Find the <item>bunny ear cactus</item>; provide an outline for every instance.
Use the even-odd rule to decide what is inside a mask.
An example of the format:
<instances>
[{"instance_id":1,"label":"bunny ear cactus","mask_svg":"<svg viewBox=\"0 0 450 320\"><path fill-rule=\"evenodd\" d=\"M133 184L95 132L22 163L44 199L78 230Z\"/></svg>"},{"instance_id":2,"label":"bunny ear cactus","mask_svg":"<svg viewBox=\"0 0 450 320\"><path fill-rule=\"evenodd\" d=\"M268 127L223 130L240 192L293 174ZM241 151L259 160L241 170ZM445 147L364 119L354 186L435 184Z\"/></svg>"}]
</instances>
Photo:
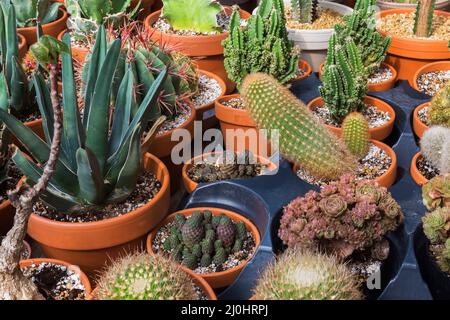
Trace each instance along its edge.
<instances>
[{"instance_id":1,"label":"bunny ear cactus","mask_svg":"<svg viewBox=\"0 0 450 320\"><path fill-rule=\"evenodd\" d=\"M273 77L259 73L249 75L245 79L241 91L247 109L259 129L277 130L279 135L279 150L289 160L299 165L311 174L318 178L336 179L346 172L352 172L355 168L355 159L342 142L327 130L304 104L299 101L289 90L277 82Z\"/></svg>"},{"instance_id":2,"label":"bunny ear cactus","mask_svg":"<svg viewBox=\"0 0 450 320\"><path fill-rule=\"evenodd\" d=\"M218 24L217 16L224 8L217 2L213 0L164 0L163 3L162 13L161 17L167 20L174 30L185 31L190 31L202 33L209 33L220 32L221 30Z\"/></svg>"},{"instance_id":3,"label":"bunny ear cactus","mask_svg":"<svg viewBox=\"0 0 450 320\"><path fill-rule=\"evenodd\" d=\"M439 126L434 126L426 130L420 142L421 147L421 151L426 160L428 160L434 167L438 169L441 176L450 172L450 128L443 127Z\"/></svg>"},{"instance_id":4,"label":"bunny ear cactus","mask_svg":"<svg viewBox=\"0 0 450 320\"><path fill-rule=\"evenodd\" d=\"M450 84L445 85L433 98L430 103L429 108L428 114L429 120L430 125L435 126L442 126L450 128Z\"/></svg>"},{"instance_id":5,"label":"bunny ear cactus","mask_svg":"<svg viewBox=\"0 0 450 320\"><path fill-rule=\"evenodd\" d=\"M435 4L436 0L419 0L418 4L416 8L414 22L414 27L413 31L416 36L421 37L430 37L432 30L432 24L434 13Z\"/></svg>"},{"instance_id":6,"label":"bunny ear cactus","mask_svg":"<svg viewBox=\"0 0 450 320\"><path fill-rule=\"evenodd\" d=\"M35 26L37 21L38 21L42 24L50 23L58 19L59 8L62 4L55 2L53 3L49 0L11 0L12 3L16 10L17 14L16 18L18 27L22 28L27 27ZM5 1L9 3L9 0Z\"/></svg>"},{"instance_id":7,"label":"bunny ear cactus","mask_svg":"<svg viewBox=\"0 0 450 320\"><path fill-rule=\"evenodd\" d=\"M154 120L150 111L155 105L165 79L167 70L163 70L145 96L140 105L135 104L132 96L135 83L132 70L128 68L121 84L114 108L111 104L111 89L121 49L121 39L114 40L107 51L105 28L101 27L94 45L83 99L84 111L82 117L79 112L76 87L71 54L67 52L62 52L62 97L64 126L61 141L61 153L53 176L48 186L39 198L56 212L71 213L97 208L126 199L135 188L137 177L142 171L140 142L143 131L149 121ZM50 91L42 75L39 72L33 75L33 81L42 118L46 143L12 115L0 110L0 119L25 147L38 164L43 165L49 158L49 146L53 132L53 115L50 106ZM35 184L43 173L41 167L19 150L14 153L12 158L16 165L27 177L27 183ZM64 38L64 44L70 48L70 37L67 33ZM37 48L34 52L45 49Z\"/></svg>"},{"instance_id":8,"label":"bunny ear cactus","mask_svg":"<svg viewBox=\"0 0 450 320\"><path fill-rule=\"evenodd\" d=\"M293 20L294 20L300 23L311 23L315 21L318 17L318 7L319 5L318 0L291 0L291 7Z\"/></svg>"},{"instance_id":9,"label":"bunny ear cactus","mask_svg":"<svg viewBox=\"0 0 450 320\"><path fill-rule=\"evenodd\" d=\"M369 149L369 143L370 139L369 126L367 121L362 114L357 112L353 112L348 115L344 120L342 126L342 132L343 130L342 138L344 142L352 153L359 158L363 158L367 153Z\"/></svg>"},{"instance_id":10,"label":"bunny ear cactus","mask_svg":"<svg viewBox=\"0 0 450 320\"><path fill-rule=\"evenodd\" d=\"M450 207L443 207L426 214L422 219L424 233L430 241L430 250L436 259L436 261L442 271L450 273Z\"/></svg>"}]
</instances>

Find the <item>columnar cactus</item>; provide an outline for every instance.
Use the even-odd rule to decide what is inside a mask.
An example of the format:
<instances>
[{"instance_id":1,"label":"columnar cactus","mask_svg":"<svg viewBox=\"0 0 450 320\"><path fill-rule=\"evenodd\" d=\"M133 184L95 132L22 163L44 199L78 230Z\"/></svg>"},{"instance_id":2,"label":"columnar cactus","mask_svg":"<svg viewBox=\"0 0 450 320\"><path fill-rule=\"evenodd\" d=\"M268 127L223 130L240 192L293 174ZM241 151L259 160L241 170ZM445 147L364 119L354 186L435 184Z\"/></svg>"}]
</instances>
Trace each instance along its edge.
<instances>
[{"instance_id":1,"label":"columnar cactus","mask_svg":"<svg viewBox=\"0 0 450 320\"><path fill-rule=\"evenodd\" d=\"M294 96L288 89L281 85L273 78L264 74L257 73L246 76L241 91L247 109L259 128L271 131L278 130L280 152L289 160L299 165L317 178L336 179L346 172L352 172L355 168L355 159L342 142L326 129L305 105Z\"/></svg>"},{"instance_id":2,"label":"columnar cactus","mask_svg":"<svg viewBox=\"0 0 450 320\"><path fill-rule=\"evenodd\" d=\"M163 256L152 256L142 253L137 253L117 260L103 272L97 284L98 284L95 298L99 300L198 300L199 297L195 290L195 286L191 277L177 265L174 261Z\"/></svg>"},{"instance_id":3,"label":"columnar cactus","mask_svg":"<svg viewBox=\"0 0 450 320\"><path fill-rule=\"evenodd\" d=\"M41 24L49 23L55 21L58 17L58 10L61 4L56 2L52 3L50 0L7 0L7 2L11 1L15 8L17 13L17 24L20 28L24 27L28 27L35 26L38 20Z\"/></svg>"},{"instance_id":4,"label":"columnar cactus","mask_svg":"<svg viewBox=\"0 0 450 320\"><path fill-rule=\"evenodd\" d=\"M242 28L240 22L239 9L235 6L231 19L229 36L223 41L225 61L224 62L227 73L230 79L236 82L240 86L245 76L253 72L261 72L269 74L276 78L281 83L285 83L295 78L298 70L298 62L300 55L299 49L289 40L285 24L283 0L262 0L256 14L249 19L246 26Z\"/></svg>"},{"instance_id":5,"label":"columnar cactus","mask_svg":"<svg viewBox=\"0 0 450 320\"><path fill-rule=\"evenodd\" d=\"M254 292L254 298L257 300L359 300L363 297L359 289L358 281L346 265L338 262L334 257L315 252L295 248L286 250L275 262L270 264L259 279Z\"/></svg>"},{"instance_id":6,"label":"columnar cactus","mask_svg":"<svg viewBox=\"0 0 450 320\"><path fill-rule=\"evenodd\" d=\"M342 126L342 138L344 142L352 153L359 158L363 158L367 153L369 149L369 142L370 138L369 127L368 123L364 116L360 113L356 112L351 112L344 120Z\"/></svg>"},{"instance_id":7,"label":"columnar cactus","mask_svg":"<svg viewBox=\"0 0 450 320\"><path fill-rule=\"evenodd\" d=\"M437 170L438 168L440 174L443 175L450 172L450 128L447 128L439 126L434 126L426 130L420 142L421 147L421 151L426 160L428 160Z\"/></svg>"},{"instance_id":8,"label":"columnar cactus","mask_svg":"<svg viewBox=\"0 0 450 320\"><path fill-rule=\"evenodd\" d=\"M430 103L429 108L428 114L429 120L430 125L442 126L450 128L450 84L445 85L433 98Z\"/></svg>"},{"instance_id":9,"label":"columnar cactus","mask_svg":"<svg viewBox=\"0 0 450 320\"><path fill-rule=\"evenodd\" d=\"M419 0L415 13L414 29L413 30L414 34L419 37L430 37L432 30L432 20L433 20L435 4L436 0Z\"/></svg>"},{"instance_id":10,"label":"columnar cactus","mask_svg":"<svg viewBox=\"0 0 450 320\"><path fill-rule=\"evenodd\" d=\"M450 173L445 175L435 177L426 183L422 188L422 193L423 203L428 210L432 211L440 207L450 207Z\"/></svg>"},{"instance_id":11,"label":"columnar cactus","mask_svg":"<svg viewBox=\"0 0 450 320\"><path fill-rule=\"evenodd\" d=\"M441 269L445 272L450 273L450 206L439 208L425 215L422 219L424 233L430 241L430 250L436 259L436 261Z\"/></svg>"},{"instance_id":12,"label":"columnar cactus","mask_svg":"<svg viewBox=\"0 0 450 320\"><path fill-rule=\"evenodd\" d=\"M297 21L300 23L312 23L317 19L318 15L318 0L291 0L291 4L292 16L293 20Z\"/></svg>"}]
</instances>

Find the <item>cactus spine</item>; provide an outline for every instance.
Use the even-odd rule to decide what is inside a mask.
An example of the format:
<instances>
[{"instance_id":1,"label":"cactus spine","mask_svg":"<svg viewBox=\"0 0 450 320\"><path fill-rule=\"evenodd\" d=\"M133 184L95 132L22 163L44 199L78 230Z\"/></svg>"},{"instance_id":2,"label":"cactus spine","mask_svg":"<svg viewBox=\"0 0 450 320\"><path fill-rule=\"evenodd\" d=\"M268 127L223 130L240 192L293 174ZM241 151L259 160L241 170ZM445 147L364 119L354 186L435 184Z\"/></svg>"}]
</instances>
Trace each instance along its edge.
<instances>
[{"instance_id":1,"label":"cactus spine","mask_svg":"<svg viewBox=\"0 0 450 320\"><path fill-rule=\"evenodd\" d=\"M437 126L433 126L425 132L420 142L421 146L421 151L426 160L428 160L434 167L438 169L440 174L443 175L450 172L450 128L448 128Z\"/></svg>"},{"instance_id":2,"label":"cactus spine","mask_svg":"<svg viewBox=\"0 0 450 320\"><path fill-rule=\"evenodd\" d=\"M445 85L433 98L430 103L428 112L429 120L430 125L436 125L445 127L450 128L450 84Z\"/></svg>"},{"instance_id":3,"label":"cactus spine","mask_svg":"<svg viewBox=\"0 0 450 320\"><path fill-rule=\"evenodd\" d=\"M241 92L247 109L256 123L258 128L270 130L279 130L279 148L281 153L291 161L298 164L315 177L329 179L336 179L344 173L353 171L355 167L355 159L342 142L340 141L323 126L306 106L302 103L287 89L281 85L273 78L265 74L258 73L247 76L243 83Z\"/></svg>"},{"instance_id":4,"label":"cactus spine","mask_svg":"<svg viewBox=\"0 0 450 320\"><path fill-rule=\"evenodd\" d=\"M413 31L416 36L421 37L430 37L432 30L432 20L433 20L435 4L436 0L420 0L416 8L414 20L414 27Z\"/></svg>"},{"instance_id":5,"label":"cactus spine","mask_svg":"<svg viewBox=\"0 0 450 320\"><path fill-rule=\"evenodd\" d=\"M370 138L369 127L367 120L365 119L363 115L357 112L353 112L348 115L344 120L342 126L343 133L342 138L344 142L352 153L359 158L363 158L367 153L369 149L369 142Z\"/></svg>"},{"instance_id":6,"label":"cactus spine","mask_svg":"<svg viewBox=\"0 0 450 320\"><path fill-rule=\"evenodd\" d=\"M293 20L297 21L300 23L311 23L315 21L318 17L318 0L291 0L291 4L292 16Z\"/></svg>"}]
</instances>

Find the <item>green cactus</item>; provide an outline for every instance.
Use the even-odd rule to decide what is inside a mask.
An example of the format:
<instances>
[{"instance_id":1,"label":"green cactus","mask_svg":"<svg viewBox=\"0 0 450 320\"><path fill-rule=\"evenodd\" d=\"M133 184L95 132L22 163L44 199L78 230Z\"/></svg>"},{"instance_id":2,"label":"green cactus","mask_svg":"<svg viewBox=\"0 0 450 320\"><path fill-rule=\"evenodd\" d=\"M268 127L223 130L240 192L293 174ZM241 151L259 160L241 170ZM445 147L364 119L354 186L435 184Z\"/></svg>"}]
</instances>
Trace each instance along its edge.
<instances>
[{"instance_id":1,"label":"green cactus","mask_svg":"<svg viewBox=\"0 0 450 320\"><path fill-rule=\"evenodd\" d=\"M335 257L325 255L306 251L298 249L289 249L282 254L275 262L269 265L260 278L254 290L254 298L257 300L357 300L362 299L362 295L359 289L359 285L357 280L346 265L338 262Z\"/></svg>"},{"instance_id":2,"label":"green cactus","mask_svg":"<svg viewBox=\"0 0 450 320\"><path fill-rule=\"evenodd\" d=\"M227 256L228 256L224 248L222 247L217 247L215 250L215 254L212 259L212 263L213 263L216 265L221 265L227 260Z\"/></svg>"},{"instance_id":3,"label":"green cactus","mask_svg":"<svg viewBox=\"0 0 450 320\"><path fill-rule=\"evenodd\" d=\"M241 92L247 109L259 129L278 130L279 140L279 151L289 160L299 165L311 174L318 178L336 179L346 172L352 172L355 167L355 159L342 142L326 129L305 105L301 102L287 89L281 85L273 78L264 74L250 74L244 81Z\"/></svg>"},{"instance_id":4,"label":"green cactus","mask_svg":"<svg viewBox=\"0 0 450 320\"><path fill-rule=\"evenodd\" d=\"M424 233L430 241L430 250L436 259L436 261L440 268L445 272L450 273L450 207L441 207L425 215L422 219Z\"/></svg>"},{"instance_id":5,"label":"green cactus","mask_svg":"<svg viewBox=\"0 0 450 320\"><path fill-rule=\"evenodd\" d=\"M223 41L224 51L224 64L229 78L235 82L240 86L246 75L255 72L261 72L269 74L276 78L281 83L286 83L296 77L298 70L298 61L300 57L300 51L288 38L284 13L283 0L262 0L256 15L252 16L245 27L241 29L239 14L239 10L236 6L231 17L229 36Z\"/></svg>"},{"instance_id":6,"label":"green cactus","mask_svg":"<svg viewBox=\"0 0 450 320\"><path fill-rule=\"evenodd\" d=\"M367 153L369 149L369 143L370 139L369 126L367 121L364 116L360 113L356 112L351 112L344 120L342 126L342 138L344 142L352 153L359 158L363 158Z\"/></svg>"},{"instance_id":7,"label":"green cactus","mask_svg":"<svg viewBox=\"0 0 450 320\"><path fill-rule=\"evenodd\" d=\"M191 247L192 247L196 244L199 244L204 237L205 236L205 232L204 227L199 219L193 216L191 218L186 221L181 229L183 242L186 246Z\"/></svg>"},{"instance_id":8,"label":"green cactus","mask_svg":"<svg viewBox=\"0 0 450 320\"><path fill-rule=\"evenodd\" d=\"M232 251L232 252L236 253L242 250L242 245L243 247L242 240L240 239L236 239L236 240L233 246Z\"/></svg>"},{"instance_id":9,"label":"green cactus","mask_svg":"<svg viewBox=\"0 0 450 320\"><path fill-rule=\"evenodd\" d=\"M198 263L198 258L194 254L190 253L189 254L183 255L182 265L192 270L193 270L197 267Z\"/></svg>"},{"instance_id":10,"label":"green cactus","mask_svg":"<svg viewBox=\"0 0 450 320\"><path fill-rule=\"evenodd\" d=\"M348 39L345 43L340 43L336 35L335 33L330 37L326 63L323 68L322 80L322 84L319 89L326 106L329 110L332 117L340 123L350 112L360 111L365 107L364 98L367 92L368 86L367 86L369 74L365 67L360 53L357 46L352 39Z\"/></svg>"},{"instance_id":11,"label":"green cactus","mask_svg":"<svg viewBox=\"0 0 450 320\"><path fill-rule=\"evenodd\" d=\"M450 172L450 128L443 127L439 126L434 126L426 130L420 142L421 147L421 151L426 160L430 162L436 169L438 169L440 174L443 175Z\"/></svg>"},{"instance_id":12,"label":"green cactus","mask_svg":"<svg viewBox=\"0 0 450 320\"><path fill-rule=\"evenodd\" d=\"M311 23L315 21L318 17L318 0L291 0L291 4L292 16L293 20L302 23Z\"/></svg>"},{"instance_id":13,"label":"green cactus","mask_svg":"<svg viewBox=\"0 0 450 320\"><path fill-rule=\"evenodd\" d=\"M156 106L156 101L165 79L167 71L163 71L158 77L140 105L136 105L131 97L135 83L132 70L128 68L121 87L115 108L110 102L111 86L120 52L121 39L115 40L107 51L105 29L101 26L92 54L92 62L90 66L87 87L83 99L84 112L82 117L79 112L71 54L64 52L62 56L62 98L64 127L61 146L61 155L52 179L40 198L43 202L56 211L69 214L103 207L107 204L116 203L125 199L135 190L137 178L142 172L142 150L140 144L143 131L150 119L151 114L150 110ZM46 142L41 139L12 115L0 110L0 119L25 147L38 165L22 152L17 150L12 158L16 165L27 178L27 183L35 184L43 173L40 166L47 161L53 128L52 116L49 105L50 91L42 75L38 72L32 76L43 121L43 126ZM70 37L67 33L64 38L64 43L70 47ZM33 50L34 54L40 50Z\"/></svg>"},{"instance_id":14,"label":"green cactus","mask_svg":"<svg viewBox=\"0 0 450 320\"><path fill-rule=\"evenodd\" d=\"M428 112L429 124L431 125L442 126L450 128L450 82L440 90L433 98L430 103Z\"/></svg>"},{"instance_id":15,"label":"green cactus","mask_svg":"<svg viewBox=\"0 0 450 320\"><path fill-rule=\"evenodd\" d=\"M420 0L416 8L414 20L414 26L413 31L416 36L421 37L429 37L432 32L432 24L434 13L435 4L436 0Z\"/></svg>"},{"instance_id":16,"label":"green cactus","mask_svg":"<svg viewBox=\"0 0 450 320\"><path fill-rule=\"evenodd\" d=\"M38 21L42 24L50 23L58 19L59 8L61 5L61 3L53 2L53 3L49 0L2 0L3 5L9 6L10 2L15 7L16 11L16 15L17 25L19 28L30 27L35 26Z\"/></svg>"},{"instance_id":17,"label":"green cactus","mask_svg":"<svg viewBox=\"0 0 450 320\"><path fill-rule=\"evenodd\" d=\"M185 30L203 33L220 32L221 30L217 22L217 16L224 8L217 2L213 0L164 0L163 3L162 14L161 16L169 22L173 29L182 31Z\"/></svg>"},{"instance_id":18,"label":"green cactus","mask_svg":"<svg viewBox=\"0 0 450 320\"><path fill-rule=\"evenodd\" d=\"M117 260L103 272L97 283L96 299L103 300L195 300L199 299L192 278L173 261L162 256L152 256L142 253L137 253Z\"/></svg>"},{"instance_id":19,"label":"green cactus","mask_svg":"<svg viewBox=\"0 0 450 320\"><path fill-rule=\"evenodd\" d=\"M212 262L212 260L210 254L205 253L201 258L200 262L200 266L203 267L208 267Z\"/></svg>"},{"instance_id":20,"label":"green cactus","mask_svg":"<svg viewBox=\"0 0 450 320\"><path fill-rule=\"evenodd\" d=\"M245 236L247 231L245 224L243 221L241 221L236 224L236 238L241 240L244 239Z\"/></svg>"}]
</instances>

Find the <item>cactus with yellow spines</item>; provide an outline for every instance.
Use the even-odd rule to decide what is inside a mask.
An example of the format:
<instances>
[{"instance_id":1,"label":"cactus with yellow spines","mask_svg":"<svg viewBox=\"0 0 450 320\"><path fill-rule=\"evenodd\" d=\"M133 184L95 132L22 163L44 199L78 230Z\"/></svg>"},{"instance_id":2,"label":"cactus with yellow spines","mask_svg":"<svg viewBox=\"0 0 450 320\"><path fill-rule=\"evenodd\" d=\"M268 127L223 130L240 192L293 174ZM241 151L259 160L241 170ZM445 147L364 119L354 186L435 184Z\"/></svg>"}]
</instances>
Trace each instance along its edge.
<instances>
[{"instance_id":1,"label":"cactus with yellow spines","mask_svg":"<svg viewBox=\"0 0 450 320\"><path fill-rule=\"evenodd\" d=\"M429 121L430 125L436 125L445 127L450 128L450 82L436 94L433 98L430 103L428 117L429 115Z\"/></svg>"},{"instance_id":2,"label":"cactus with yellow spines","mask_svg":"<svg viewBox=\"0 0 450 320\"><path fill-rule=\"evenodd\" d=\"M311 174L320 179L336 179L346 172L351 172L355 170L355 158L340 140L326 129L305 105L301 102L286 88L280 84L271 76L259 73L249 75L245 78L241 89L241 93L245 102L245 106L260 129L267 129L270 137L272 130L278 130L279 136L279 150L289 160L299 165Z\"/></svg>"},{"instance_id":3,"label":"cactus with yellow spines","mask_svg":"<svg viewBox=\"0 0 450 320\"><path fill-rule=\"evenodd\" d=\"M369 126L367 121L361 113L355 112L351 112L344 120L342 126L343 133L342 138L344 142L352 153L359 158L363 158L367 153L369 149L369 141L370 139Z\"/></svg>"}]
</instances>

